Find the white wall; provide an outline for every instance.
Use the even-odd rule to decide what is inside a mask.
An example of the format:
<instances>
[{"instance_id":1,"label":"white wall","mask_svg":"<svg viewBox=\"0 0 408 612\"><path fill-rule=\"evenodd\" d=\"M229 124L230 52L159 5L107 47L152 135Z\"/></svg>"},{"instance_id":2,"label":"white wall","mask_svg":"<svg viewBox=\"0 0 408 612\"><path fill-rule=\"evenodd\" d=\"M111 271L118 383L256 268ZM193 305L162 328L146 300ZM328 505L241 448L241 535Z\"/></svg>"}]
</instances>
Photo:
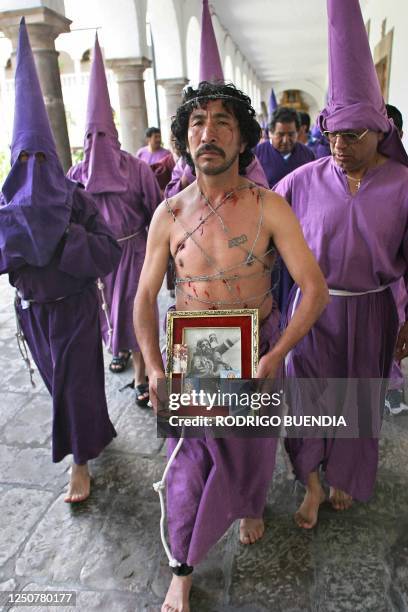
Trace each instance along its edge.
<instances>
[{"instance_id":1,"label":"white wall","mask_svg":"<svg viewBox=\"0 0 408 612\"><path fill-rule=\"evenodd\" d=\"M386 33L394 27L394 31L388 102L398 107L403 116L405 132L403 143L408 150L408 37L407 33L408 27L408 0L394 0L390 2L386 0L365 0L362 4L364 18L366 22L370 19L370 45L373 53L375 47L381 39L381 25L384 19L387 19Z\"/></svg>"},{"instance_id":2,"label":"white wall","mask_svg":"<svg viewBox=\"0 0 408 612\"><path fill-rule=\"evenodd\" d=\"M95 28L99 28L98 33L101 45L105 48L105 55L107 59L136 57L146 56L148 52L146 37L145 14L145 8L146 0L65 0L66 16L73 21L71 28L75 30L70 37L66 37L64 48L71 56L75 56L74 46L82 52L93 47L93 43ZM83 49L86 40L88 41Z\"/></svg>"},{"instance_id":3,"label":"white wall","mask_svg":"<svg viewBox=\"0 0 408 612\"><path fill-rule=\"evenodd\" d=\"M26 9L31 8L35 8L44 6L64 15L64 0L0 0L0 11L8 11Z\"/></svg>"}]
</instances>

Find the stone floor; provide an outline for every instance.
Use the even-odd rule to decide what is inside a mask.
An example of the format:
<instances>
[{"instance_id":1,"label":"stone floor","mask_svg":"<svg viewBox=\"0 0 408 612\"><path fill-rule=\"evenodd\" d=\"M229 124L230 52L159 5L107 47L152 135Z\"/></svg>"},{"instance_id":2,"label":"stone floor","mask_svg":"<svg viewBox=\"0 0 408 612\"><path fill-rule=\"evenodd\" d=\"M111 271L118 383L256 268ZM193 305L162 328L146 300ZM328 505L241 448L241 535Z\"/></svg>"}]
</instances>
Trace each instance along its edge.
<instances>
[{"instance_id":1,"label":"stone floor","mask_svg":"<svg viewBox=\"0 0 408 612\"><path fill-rule=\"evenodd\" d=\"M107 374L107 393L111 417L119 436L92 465L93 488L90 500L75 508L63 502L63 494L68 478L69 461L53 465L50 459L51 401L36 374L37 386L31 391L28 377L15 345L12 293L5 279L0 278L0 590L72 590L77 592L77 610L85 612L152 612L159 609L170 575L159 538L159 504L152 487L164 468L164 451L162 441L156 438L155 421L151 413L132 406L131 392L118 393L119 388L131 379L131 371L115 376ZM381 447L381 462L375 497L369 505L356 504L347 513L339 514L324 505L318 527L311 532L300 531L294 524L292 516L301 496L287 475L281 453L270 492L266 515L267 532L261 544L251 547L238 545L236 524L222 539L195 573L195 585L192 595L192 612L385 612L408 611L408 415L386 419ZM32 606L30 610L74 610L73 607L55 608Z\"/></svg>"}]
</instances>

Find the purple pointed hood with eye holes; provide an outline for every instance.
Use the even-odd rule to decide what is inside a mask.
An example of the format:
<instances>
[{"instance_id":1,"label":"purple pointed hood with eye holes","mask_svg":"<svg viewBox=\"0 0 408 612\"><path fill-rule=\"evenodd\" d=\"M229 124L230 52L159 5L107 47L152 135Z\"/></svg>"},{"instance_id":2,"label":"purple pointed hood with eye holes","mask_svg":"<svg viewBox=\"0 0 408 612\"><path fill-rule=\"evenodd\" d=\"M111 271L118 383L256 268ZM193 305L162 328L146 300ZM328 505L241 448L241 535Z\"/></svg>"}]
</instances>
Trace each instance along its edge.
<instances>
[{"instance_id":1,"label":"purple pointed hood with eye holes","mask_svg":"<svg viewBox=\"0 0 408 612\"><path fill-rule=\"evenodd\" d=\"M318 118L318 123L321 131L334 131L348 129L366 129L383 132L387 135L378 147L379 152L403 164L408 166L408 157L395 127L388 118L372 56L361 10L358 0L327 0L329 43L329 85L327 105Z\"/></svg>"},{"instance_id":2,"label":"purple pointed hood with eye holes","mask_svg":"<svg viewBox=\"0 0 408 612\"><path fill-rule=\"evenodd\" d=\"M89 87L86 121L86 129L84 145L84 158L79 179L84 184L87 191L93 193L122 193L128 190L129 178L128 160L121 152L116 128L114 123L107 82L102 55L97 35L96 35Z\"/></svg>"},{"instance_id":3,"label":"purple pointed hood with eye holes","mask_svg":"<svg viewBox=\"0 0 408 612\"><path fill-rule=\"evenodd\" d=\"M26 264L42 267L48 264L69 223L71 212L72 195L75 185L65 177L64 172L57 155L56 148L43 98L24 17L20 23L15 75L15 106L13 132L11 148L11 170L3 185L0 206L0 237L1 271L7 271ZM27 155L21 156L23 150Z\"/></svg>"},{"instance_id":4,"label":"purple pointed hood with eye holes","mask_svg":"<svg viewBox=\"0 0 408 612\"><path fill-rule=\"evenodd\" d=\"M201 31L200 60L199 81L208 81L212 82L217 81L223 81L224 77L220 57L209 8L208 0L203 0Z\"/></svg>"}]
</instances>

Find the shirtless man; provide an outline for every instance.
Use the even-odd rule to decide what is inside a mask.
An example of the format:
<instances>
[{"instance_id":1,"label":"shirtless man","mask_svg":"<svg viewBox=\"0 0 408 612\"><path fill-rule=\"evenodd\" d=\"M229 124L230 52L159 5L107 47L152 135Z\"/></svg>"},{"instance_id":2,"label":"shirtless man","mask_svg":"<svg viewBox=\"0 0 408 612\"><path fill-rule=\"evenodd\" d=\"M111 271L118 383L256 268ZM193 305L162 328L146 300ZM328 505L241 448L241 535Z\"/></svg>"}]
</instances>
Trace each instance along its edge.
<instances>
[{"instance_id":1,"label":"shirtless man","mask_svg":"<svg viewBox=\"0 0 408 612\"><path fill-rule=\"evenodd\" d=\"M154 215L150 228L144 265L135 302L134 320L137 337L148 369L151 399L156 410L158 380L165 378L153 305L160 289L170 255L174 257L176 277L176 306L178 310L258 308L260 316L260 360L256 377L273 378L280 371L285 355L305 335L324 308L328 299L327 289L323 276L305 242L298 224L290 208L282 198L249 182L238 173L251 160L251 149L259 140L260 130L249 98L233 86L202 82L197 90L188 88L172 126L181 153L195 169L198 180L173 198L161 204ZM174 575L161 612L188 612L193 566L197 564L236 519L241 518L240 539L243 544L251 544L263 536L264 526L262 517L269 483L272 476L277 438L252 439L232 437L221 439L206 434L201 439L185 439L168 473L167 480L168 523ZM292 276L302 289L303 300L285 333L279 340L277 311L272 305L270 279L276 245ZM178 440L168 439L168 449L171 453Z\"/></svg>"}]
</instances>

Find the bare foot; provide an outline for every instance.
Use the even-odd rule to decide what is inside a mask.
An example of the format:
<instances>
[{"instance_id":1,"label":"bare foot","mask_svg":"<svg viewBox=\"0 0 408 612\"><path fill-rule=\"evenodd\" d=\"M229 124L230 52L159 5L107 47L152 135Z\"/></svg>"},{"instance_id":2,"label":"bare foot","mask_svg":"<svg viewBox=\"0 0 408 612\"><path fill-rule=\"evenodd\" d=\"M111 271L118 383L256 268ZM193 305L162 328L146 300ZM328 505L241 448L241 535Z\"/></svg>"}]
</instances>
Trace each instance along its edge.
<instances>
[{"instance_id":1,"label":"bare foot","mask_svg":"<svg viewBox=\"0 0 408 612\"><path fill-rule=\"evenodd\" d=\"M351 496L339 489L333 488L335 487L330 487L330 494L329 499L332 505L335 510L345 510L349 509L352 505L353 500Z\"/></svg>"},{"instance_id":2,"label":"bare foot","mask_svg":"<svg viewBox=\"0 0 408 612\"><path fill-rule=\"evenodd\" d=\"M240 520L240 542L243 544L254 544L258 540L262 538L265 529L264 522L262 518L245 518Z\"/></svg>"},{"instance_id":3,"label":"bare foot","mask_svg":"<svg viewBox=\"0 0 408 612\"><path fill-rule=\"evenodd\" d=\"M190 612L189 597L192 584L192 576L191 574L187 576L179 576L173 575L173 577L160 612Z\"/></svg>"},{"instance_id":4,"label":"bare foot","mask_svg":"<svg viewBox=\"0 0 408 612\"><path fill-rule=\"evenodd\" d=\"M302 503L299 508L294 517L296 524L300 527L306 529L312 529L317 523L319 507L325 501L325 495L317 472L309 473L305 496Z\"/></svg>"},{"instance_id":5,"label":"bare foot","mask_svg":"<svg viewBox=\"0 0 408 612\"><path fill-rule=\"evenodd\" d=\"M90 475L88 469L87 463L80 465L73 463L71 470L71 475L66 497L64 499L65 502L72 503L82 502L90 496Z\"/></svg>"}]
</instances>

